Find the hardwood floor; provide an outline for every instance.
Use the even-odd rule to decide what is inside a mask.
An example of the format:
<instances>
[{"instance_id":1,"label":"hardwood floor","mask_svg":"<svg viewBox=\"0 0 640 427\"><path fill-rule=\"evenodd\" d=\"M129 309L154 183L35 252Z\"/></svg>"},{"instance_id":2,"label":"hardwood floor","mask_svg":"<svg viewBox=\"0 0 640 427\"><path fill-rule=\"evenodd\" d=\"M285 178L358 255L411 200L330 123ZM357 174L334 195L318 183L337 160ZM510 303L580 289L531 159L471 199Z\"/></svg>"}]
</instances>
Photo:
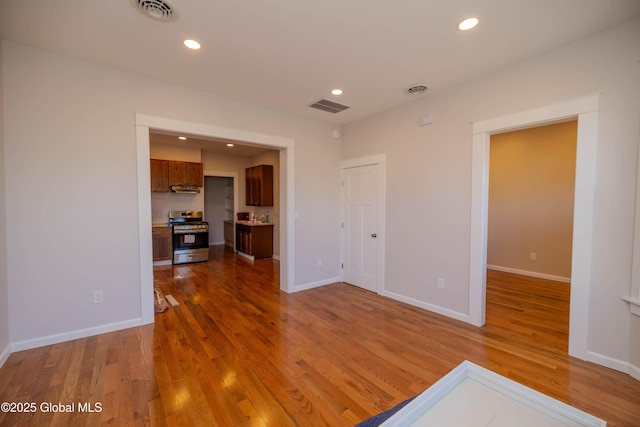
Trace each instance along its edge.
<instances>
[{"instance_id":1,"label":"hardwood floor","mask_svg":"<svg viewBox=\"0 0 640 427\"><path fill-rule=\"evenodd\" d=\"M0 413L0 426L24 425L293 426L351 426L419 393L466 359L606 420L609 426L640 426L640 382L627 375L567 356L568 305L569 285L488 271L487 324L480 328L456 321L341 283L292 294L281 293L278 287L277 261L265 260L250 262L221 247L213 247L210 263L155 268L156 285L181 303L156 316L155 324L20 352L12 354L0 371L0 402L35 402L39 409L33 414ZM43 412L41 403L76 404L71 412ZM101 405L101 412L79 412L79 403Z\"/></svg>"}]
</instances>

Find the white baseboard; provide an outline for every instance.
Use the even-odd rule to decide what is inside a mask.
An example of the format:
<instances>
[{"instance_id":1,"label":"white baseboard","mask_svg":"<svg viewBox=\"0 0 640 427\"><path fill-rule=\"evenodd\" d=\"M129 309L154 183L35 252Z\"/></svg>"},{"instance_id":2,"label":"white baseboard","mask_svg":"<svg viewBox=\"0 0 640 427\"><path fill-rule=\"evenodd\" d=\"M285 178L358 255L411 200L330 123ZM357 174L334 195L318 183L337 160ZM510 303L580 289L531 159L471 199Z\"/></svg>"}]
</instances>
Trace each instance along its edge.
<instances>
[{"instance_id":1,"label":"white baseboard","mask_svg":"<svg viewBox=\"0 0 640 427\"><path fill-rule=\"evenodd\" d=\"M2 367L11 354L11 346L9 345L7 345L0 354L0 367Z\"/></svg>"},{"instance_id":2,"label":"white baseboard","mask_svg":"<svg viewBox=\"0 0 640 427\"><path fill-rule=\"evenodd\" d=\"M487 265L488 269L510 273L539 278L555 281L566 283L571 283L571 278L567 277L552 275L524 270L516 269L512 268L493 265Z\"/></svg>"},{"instance_id":3,"label":"white baseboard","mask_svg":"<svg viewBox=\"0 0 640 427\"><path fill-rule=\"evenodd\" d=\"M629 374L634 378L639 381L640 381L640 366L630 365Z\"/></svg>"},{"instance_id":4,"label":"white baseboard","mask_svg":"<svg viewBox=\"0 0 640 427\"><path fill-rule=\"evenodd\" d=\"M83 329L52 335L11 343L11 352L21 351L44 346L87 337L143 325L142 318L138 318L130 320L108 324L90 328Z\"/></svg>"},{"instance_id":5,"label":"white baseboard","mask_svg":"<svg viewBox=\"0 0 640 427\"><path fill-rule=\"evenodd\" d=\"M255 261L255 257L253 256L240 251L235 250L236 254L246 259L253 261ZM276 261L280 261L280 257L277 255L272 255L272 259Z\"/></svg>"},{"instance_id":6,"label":"white baseboard","mask_svg":"<svg viewBox=\"0 0 640 427\"><path fill-rule=\"evenodd\" d=\"M621 372L629 374L633 376L632 373L631 364L614 358L591 351L587 351L587 361ZM636 369L636 374L638 373Z\"/></svg>"},{"instance_id":7,"label":"white baseboard","mask_svg":"<svg viewBox=\"0 0 640 427\"><path fill-rule=\"evenodd\" d=\"M340 277L335 277L329 279L313 282L308 283L294 286L293 291L294 292L296 292L306 290L323 286L335 283L341 282L341 281Z\"/></svg>"},{"instance_id":8,"label":"white baseboard","mask_svg":"<svg viewBox=\"0 0 640 427\"><path fill-rule=\"evenodd\" d=\"M398 301L430 311L441 315L468 323L470 323L470 319L468 314L461 313L438 306L434 305L415 299L411 298L395 293L388 291L384 290L380 295L382 295Z\"/></svg>"},{"instance_id":9,"label":"white baseboard","mask_svg":"<svg viewBox=\"0 0 640 427\"><path fill-rule=\"evenodd\" d=\"M380 295L384 296L439 314L468 323L470 323L468 315L423 302L415 299L384 290ZM640 380L640 368L629 363L604 355L590 351L587 351L587 361L621 372L628 374L634 378Z\"/></svg>"},{"instance_id":10,"label":"white baseboard","mask_svg":"<svg viewBox=\"0 0 640 427\"><path fill-rule=\"evenodd\" d=\"M254 261L255 259L255 257L251 255L245 253L241 251L236 251L237 255L241 256L242 257L251 261Z\"/></svg>"}]
</instances>

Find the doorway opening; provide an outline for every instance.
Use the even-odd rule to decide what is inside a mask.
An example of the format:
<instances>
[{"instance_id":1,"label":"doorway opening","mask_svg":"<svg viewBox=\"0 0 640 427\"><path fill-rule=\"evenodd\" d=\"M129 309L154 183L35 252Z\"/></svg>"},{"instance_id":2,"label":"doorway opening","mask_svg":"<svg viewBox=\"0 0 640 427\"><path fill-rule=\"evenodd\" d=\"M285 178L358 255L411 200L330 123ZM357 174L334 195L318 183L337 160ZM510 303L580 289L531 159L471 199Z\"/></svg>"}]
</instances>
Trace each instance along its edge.
<instances>
[{"instance_id":1,"label":"doorway opening","mask_svg":"<svg viewBox=\"0 0 640 427\"><path fill-rule=\"evenodd\" d=\"M204 171L204 220L209 223L209 246L220 245L225 245L234 248L234 233L229 234L226 229L227 220L233 224L234 218L234 213L238 211L237 182L238 173L228 172L216 172Z\"/></svg>"},{"instance_id":2,"label":"doorway opening","mask_svg":"<svg viewBox=\"0 0 640 427\"><path fill-rule=\"evenodd\" d=\"M280 168L279 174L280 196L279 207L280 233L279 237L280 247L280 288L286 292L294 292L294 225L293 221L294 193L294 161L293 154L294 142L292 138L221 127L214 125L189 122L135 113L137 161L138 206L140 282L141 296L141 324L154 323L153 299L148 296L153 295L152 226L150 187L150 154L149 131L154 130L189 134L201 137L227 141L268 148L278 151Z\"/></svg>"},{"instance_id":3,"label":"doorway opening","mask_svg":"<svg viewBox=\"0 0 640 427\"><path fill-rule=\"evenodd\" d=\"M534 109L473 123L470 264L469 322L479 326L485 323L486 307L487 230L488 226L488 185L490 136L497 133L543 125L577 118L578 123L572 248L570 314L569 319L569 355L588 361L588 338L590 289L592 280L591 273L595 200L596 168L600 95L596 94Z\"/></svg>"},{"instance_id":4,"label":"doorway opening","mask_svg":"<svg viewBox=\"0 0 640 427\"><path fill-rule=\"evenodd\" d=\"M543 278L570 284L576 158L577 120L571 120L558 123L491 135L490 140L490 157L487 261L489 268L527 276Z\"/></svg>"},{"instance_id":5,"label":"doorway opening","mask_svg":"<svg viewBox=\"0 0 640 427\"><path fill-rule=\"evenodd\" d=\"M568 311L571 279L571 261L577 132L576 119L552 124L490 135L490 156L487 261L487 292L491 291L487 304L487 324L494 322L513 322L527 327L556 344L561 340L566 350L569 321ZM552 329L556 334L547 334Z\"/></svg>"}]
</instances>

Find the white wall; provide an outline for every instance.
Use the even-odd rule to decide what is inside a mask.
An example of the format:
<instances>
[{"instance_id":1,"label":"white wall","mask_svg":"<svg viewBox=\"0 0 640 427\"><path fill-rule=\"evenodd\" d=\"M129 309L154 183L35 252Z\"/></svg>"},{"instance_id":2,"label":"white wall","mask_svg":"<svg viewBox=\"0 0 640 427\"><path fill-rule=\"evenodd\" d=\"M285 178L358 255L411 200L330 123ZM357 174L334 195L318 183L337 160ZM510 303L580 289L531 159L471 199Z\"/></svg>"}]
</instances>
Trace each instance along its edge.
<instances>
[{"instance_id":1,"label":"white wall","mask_svg":"<svg viewBox=\"0 0 640 427\"><path fill-rule=\"evenodd\" d=\"M630 316L627 304L619 298L629 293L634 212L636 166L640 109L640 82L638 70L638 53L640 49L640 20L634 21L546 53L458 86L429 94L411 104L347 126L343 130L343 159L387 153L386 290L462 316L468 315L472 122L548 105L589 94L603 92L599 139L594 236L591 301L589 313L589 351L601 358L610 358L624 364L630 361ZM419 116L433 112L434 124L423 127L418 126ZM437 290L437 277L445 278L445 290Z\"/></svg>"},{"instance_id":2,"label":"white wall","mask_svg":"<svg viewBox=\"0 0 640 427\"><path fill-rule=\"evenodd\" d=\"M0 367L5 362L10 353L9 326L8 286L7 265L6 210L5 183L4 128L4 113L3 109L4 101L2 84L0 83ZM0 44L0 82L3 81L3 74L2 47Z\"/></svg>"},{"instance_id":3,"label":"white wall","mask_svg":"<svg viewBox=\"0 0 640 427\"><path fill-rule=\"evenodd\" d=\"M5 117L7 244L8 273L10 341L13 351L137 324L141 316L136 150L134 112L291 138L295 141L295 209L301 213L295 225L295 251L327 259L339 252L339 217L316 210L317 201L322 199L324 206L338 206L340 201L338 186L340 145L331 135L333 126L183 88L97 65L3 41ZM318 282L339 275L337 266L331 271L307 268L295 259L295 286ZM302 231L310 228L329 238L316 241L304 238L308 235ZM92 292L97 289L104 290L104 304L92 304Z\"/></svg>"}]
</instances>

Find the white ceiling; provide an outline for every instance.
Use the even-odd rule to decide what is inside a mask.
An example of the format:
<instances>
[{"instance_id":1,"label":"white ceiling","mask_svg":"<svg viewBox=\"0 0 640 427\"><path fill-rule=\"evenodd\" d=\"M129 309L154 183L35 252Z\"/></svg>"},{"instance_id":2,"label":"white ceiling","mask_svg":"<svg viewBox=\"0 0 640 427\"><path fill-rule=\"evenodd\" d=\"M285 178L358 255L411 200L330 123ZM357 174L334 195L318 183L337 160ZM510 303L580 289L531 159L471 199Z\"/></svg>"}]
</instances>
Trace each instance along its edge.
<instances>
[{"instance_id":1,"label":"white ceiling","mask_svg":"<svg viewBox=\"0 0 640 427\"><path fill-rule=\"evenodd\" d=\"M166 0L178 12L178 19L169 23L155 21L141 14L129 0L0 0L0 36L13 41L110 66L219 95L339 125L348 123L399 106L443 89L640 15L640 0L323 0L319 1L293 0ZM337 114L311 109L307 105L321 98L333 99L352 108ZM466 34L457 30L456 23L469 16L478 16L481 25ZM417 83L426 84L430 89L426 94L410 96L404 93L404 88ZM203 44L201 51L189 51L181 45L184 38L195 38ZM336 97L329 93L335 86L344 89L344 95Z\"/></svg>"},{"instance_id":2,"label":"white ceiling","mask_svg":"<svg viewBox=\"0 0 640 427\"><path fill-rule=\"evenodd\" d=\"M158 130L149 130L149 139L151 143L178 146L199 149L214 154L236 156L251 157L272 150L263 146L254 145L244 142L207 138L200 136L193 136L189 134L181 134ZM226 143L234 143L233 147L228 147ZM180 136L188 138L185 140L179 140Z\"/></svg>"}]
</instances>

